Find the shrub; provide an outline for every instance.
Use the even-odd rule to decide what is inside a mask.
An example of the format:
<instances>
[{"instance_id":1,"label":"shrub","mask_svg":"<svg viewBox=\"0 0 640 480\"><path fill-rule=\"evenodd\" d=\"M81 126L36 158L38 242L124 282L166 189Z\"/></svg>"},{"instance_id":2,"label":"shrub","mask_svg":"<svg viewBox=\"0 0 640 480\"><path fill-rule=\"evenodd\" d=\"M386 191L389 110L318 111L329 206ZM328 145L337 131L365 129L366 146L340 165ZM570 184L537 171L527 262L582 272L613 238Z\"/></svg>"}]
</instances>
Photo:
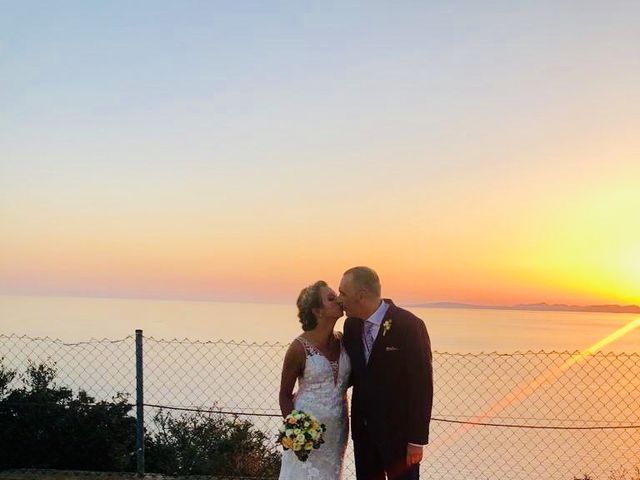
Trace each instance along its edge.
<instances>
[{"instance_id":1,"label":"shrub","mask_svg":"<svg viewBox=\"0 0 640 480\"><path fill-rule=\"evenodd\" d=\"M97 401L80 389L75 395L71 389L56 384L57 370L55 364L42 363L37 365L30 362L20 388L8 389L18 373L7 368L0 357L0 466L0 470L12 468L28 468L112 471L135 471L136 419L130 415L133 406L123 394L115 395L111 401ZM157 428L154 434L146 433L146 470L164 474L243 475L277 476L280 464L280 455L267 447L274 441L248 421L242 421L235 417L201 413L177 415L160 411L153 417Z\"/></svg>"},{"instance_id":2,"label":"shrub","mask_svg":"<svg viewBox=\"0 0 640 480\"><path fill-rule=\"evenodd\" d=\"M7 390L7 386L15 376L15 372L8 371L0 362L0 432L0 469L13 468L44 468L123 471L132 469L134 465L135 441L135 418L128 416L131 407L124 395L117 395L109 402L104 401L98 402L81 390L74 396L72 390L55 384L56 370L55 365L29 363L21 388Z\"/></svg>"},{"instance_id":3,"label":"shrub","mask_svg":"<svg viewBox=\"0 0 640 480\"><path fill-rule=\"evenodd\" d=\"M277 476L280 466L280 454L268 448L269 443L273 444L273 440L256 428L250 421L240 420L236 417L226 417L220 414L201 413L174 415L160 411L153 417L158 430L154 435L148 435L146 439L146 456L147 470L174 475L198 475Z\"/></svg>"}]
</instances>

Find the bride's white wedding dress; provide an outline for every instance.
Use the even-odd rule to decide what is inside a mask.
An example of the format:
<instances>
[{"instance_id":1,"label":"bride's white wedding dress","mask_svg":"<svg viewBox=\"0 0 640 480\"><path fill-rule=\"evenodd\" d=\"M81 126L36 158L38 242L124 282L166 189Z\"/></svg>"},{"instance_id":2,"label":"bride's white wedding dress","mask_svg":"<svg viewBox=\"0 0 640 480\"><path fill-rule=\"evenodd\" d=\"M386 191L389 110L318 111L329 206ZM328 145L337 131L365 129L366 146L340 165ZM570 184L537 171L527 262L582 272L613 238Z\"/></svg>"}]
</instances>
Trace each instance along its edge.
<instances>
[{"instance_id":1,"label":"bride's white wedding dress","mask_svg":"<svg viewBox=\"0 0 640 480\"><path fill-rule=\"evenodd\" d=\"M312 450L306 462L300 461L291 450L283 451L279 480L342 480L343 462L348 439L349 425L347 399L346 395L351 367L349 357L341 341L341 351L338 361L331 362L308 341L302 337L295 339L301 342L306 352L306 362L303 374L298 380L298 389L294 397L294 408L314 415L320 422L325 424L324 443L316 450Z\"/></svg>"}]
</instances>

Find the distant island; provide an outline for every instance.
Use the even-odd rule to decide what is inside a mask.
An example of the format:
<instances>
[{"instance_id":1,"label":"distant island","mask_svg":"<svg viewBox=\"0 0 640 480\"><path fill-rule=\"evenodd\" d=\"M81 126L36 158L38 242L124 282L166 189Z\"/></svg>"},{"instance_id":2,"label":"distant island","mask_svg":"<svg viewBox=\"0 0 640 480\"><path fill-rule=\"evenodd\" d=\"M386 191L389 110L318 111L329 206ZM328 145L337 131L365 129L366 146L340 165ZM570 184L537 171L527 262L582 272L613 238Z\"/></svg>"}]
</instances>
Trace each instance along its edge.
<instances>
[{"instance_id":1,"label":"distant island","mask_svg":"<svg viewBox=\"0 0 640 480\"><path fill-rule=\"evenodd\" d=\"M529 304L519 304L507 306L491 306L449 302L435 302L433 303L414 304L410 307L425 308L448 308L471 309L513 310L542 311L561 311L584 312L619 313L635 313L640 314L640 306L636 305L592 305L582 306L578 305L556 304L539 303Z\"/></svg>"}]
</instances>

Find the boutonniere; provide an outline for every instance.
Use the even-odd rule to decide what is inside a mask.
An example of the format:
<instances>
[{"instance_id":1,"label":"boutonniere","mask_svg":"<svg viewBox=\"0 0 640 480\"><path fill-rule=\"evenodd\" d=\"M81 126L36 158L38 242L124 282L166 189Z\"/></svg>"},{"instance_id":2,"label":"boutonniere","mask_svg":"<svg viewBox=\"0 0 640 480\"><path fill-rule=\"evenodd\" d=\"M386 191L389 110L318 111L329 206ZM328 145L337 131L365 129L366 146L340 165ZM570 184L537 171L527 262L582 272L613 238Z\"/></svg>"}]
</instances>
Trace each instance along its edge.
<instances>
[{"instance_id":1,"label":"boutonniere","mask_svg":"<svg viewBox=\"0 0 640 480\"><path fill-rule=\"evenodd\" d=\"M392 319L387 319L383 324L383 336L385 336L387 332L391 329L392 323Z\"/></svg>"}]
</instances>

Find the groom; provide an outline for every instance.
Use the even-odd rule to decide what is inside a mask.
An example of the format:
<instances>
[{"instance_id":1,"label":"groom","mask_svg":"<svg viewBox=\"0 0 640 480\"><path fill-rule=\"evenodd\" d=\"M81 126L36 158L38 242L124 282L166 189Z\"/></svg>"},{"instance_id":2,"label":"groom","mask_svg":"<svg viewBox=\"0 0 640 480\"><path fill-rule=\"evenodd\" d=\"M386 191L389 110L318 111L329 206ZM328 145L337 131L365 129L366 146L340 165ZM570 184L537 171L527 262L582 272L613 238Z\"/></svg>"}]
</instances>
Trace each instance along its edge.
<instances>
[{"instance_id":1,"label":"groom","mask_svg":"<svg viewBox=\"0 0 640 480\"><path fill-rule=\"evenodd\" d=\"M427 444L433 396L432 368L430 340L424 322L408 311L394 305L390 299L381 299L381 286L377 273L368 267L354 267L345 272L340 284L338 300L346 312L343 341L352 363L352 381L353 385L351 415L351 425L356 467L357 480L384 480L386 475L389 480L419 480L419 464L423 456L423 447Z\"/></svg>"}]
</instances>

